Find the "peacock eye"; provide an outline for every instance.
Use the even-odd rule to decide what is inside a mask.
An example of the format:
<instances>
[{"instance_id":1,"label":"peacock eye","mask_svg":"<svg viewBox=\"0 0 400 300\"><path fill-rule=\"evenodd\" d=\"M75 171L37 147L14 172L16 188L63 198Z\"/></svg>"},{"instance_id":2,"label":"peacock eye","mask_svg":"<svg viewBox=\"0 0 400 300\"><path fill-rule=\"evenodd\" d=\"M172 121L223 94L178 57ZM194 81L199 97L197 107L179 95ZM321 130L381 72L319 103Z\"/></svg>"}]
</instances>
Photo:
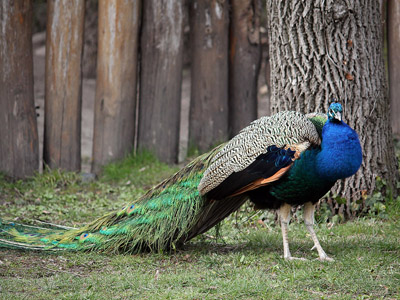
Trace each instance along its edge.
<instances>
[{"instance_id":1,"label":"peacock eye","mask_svg":"<svg viewBox=\"0 0 400 300\"><path fill-rule=\"evenodd\" d=\"M82 241L83 241L87 238L89 234L88 233L84 233L80 235L79 239Z\"/></svg>"}]
</instances>

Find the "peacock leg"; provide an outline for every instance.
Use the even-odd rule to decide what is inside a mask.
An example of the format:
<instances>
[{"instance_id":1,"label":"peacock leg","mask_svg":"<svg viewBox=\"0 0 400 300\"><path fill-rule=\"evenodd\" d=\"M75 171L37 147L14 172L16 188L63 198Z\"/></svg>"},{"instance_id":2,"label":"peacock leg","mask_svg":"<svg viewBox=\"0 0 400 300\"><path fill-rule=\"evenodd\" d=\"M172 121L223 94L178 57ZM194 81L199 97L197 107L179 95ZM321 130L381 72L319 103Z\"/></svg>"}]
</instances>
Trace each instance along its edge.
<instances>
[{"instance_id":1,"label":"peacock leg","mask_svg":"<svg viewBox=\"0 0 400 300\"><path fill-rule=\"evenodd\" d=\"M289 260L299 259L304 260L303 258L298 258L292 257L289 249L288 236L288 226L290 219L291 206L289 204L285 204L280 207L279 214L281 226L283 241L284 255L284 259Z\"/></svg>"},{"instance_id":2,"label":"peacock leg","mask_svg":"<svg viewBox=\"0 0 400 300\"><path fill-rule=\"evenodd\" d=\"M324 261L335 261L327 255L321 246L315 232L313 228L314 224L314 217L315 205L310 202L306 202L304 208L304 219L306 227L309 232L314 243L314 247L312 248L316 248L318 252L319 256L319 260Z\"/></svg>"}]
</instances>

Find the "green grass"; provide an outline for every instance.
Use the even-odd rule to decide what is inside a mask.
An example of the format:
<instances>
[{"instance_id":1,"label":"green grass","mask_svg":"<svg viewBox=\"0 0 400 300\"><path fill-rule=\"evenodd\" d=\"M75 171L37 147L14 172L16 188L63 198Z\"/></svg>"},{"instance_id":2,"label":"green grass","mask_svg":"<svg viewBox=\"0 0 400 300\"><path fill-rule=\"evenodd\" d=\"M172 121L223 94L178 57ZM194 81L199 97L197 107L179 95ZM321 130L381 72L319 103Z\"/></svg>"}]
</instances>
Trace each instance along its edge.
<instances>
[{"instance_id":1,"label":"green grass","mask_svg":"<svg viewBox=\"0 0 400 300\"><path fill-rule=\"evenodd\" d=\"M315 250L311 252L312 242L303 224L297 222L291 223L289 236L292 255L307 258L307 261L286 261L282 259L282 243L280 229L272 220L274 215L268 214L269 220L260 225L257 221L261 215L255 215L246 206L238 213L225 220L219 231L220 238L214 238L216 231L212 230L189 243L182 249L173 253L130 255L109 255L93 253L67 253L57 254L4 250L0 250L0 299L400 299L400 241L399 204L394 202L387 205L388 217L384 220L377 218L358 219L344 224L319 224L317 233L326 252L336 260L331 263L319 263ZM93 182L82 182L80 175L56 171L46 172L29 180L12 182L0 177L0 217L20 221L38 219L64 225L78 226L128 202L144 193L146 189L177 170L157 162L150 154L141 154L138 158L128 157L124 162L106 167L103 176Z\"/></svg>"}]
</instances>

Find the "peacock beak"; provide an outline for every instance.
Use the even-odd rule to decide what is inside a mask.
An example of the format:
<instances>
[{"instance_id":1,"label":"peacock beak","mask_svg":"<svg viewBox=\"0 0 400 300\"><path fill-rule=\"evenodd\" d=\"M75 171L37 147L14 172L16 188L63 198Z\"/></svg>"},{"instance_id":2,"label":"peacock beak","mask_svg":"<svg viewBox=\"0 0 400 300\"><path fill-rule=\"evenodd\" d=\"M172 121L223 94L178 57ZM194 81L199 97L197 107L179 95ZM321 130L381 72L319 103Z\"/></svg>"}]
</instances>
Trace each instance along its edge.
<instances>
[{"instance_id":1,"label":"peacock beak","mask_svg":"<svg viewBox=\"0 0 400 300\"><path fill-rule=\"evenodd\" d=\"M339 121L340 123L342 121L342 117L341 112L335 112L334 117L334 119Z\"/></svg>"}]
</instances>

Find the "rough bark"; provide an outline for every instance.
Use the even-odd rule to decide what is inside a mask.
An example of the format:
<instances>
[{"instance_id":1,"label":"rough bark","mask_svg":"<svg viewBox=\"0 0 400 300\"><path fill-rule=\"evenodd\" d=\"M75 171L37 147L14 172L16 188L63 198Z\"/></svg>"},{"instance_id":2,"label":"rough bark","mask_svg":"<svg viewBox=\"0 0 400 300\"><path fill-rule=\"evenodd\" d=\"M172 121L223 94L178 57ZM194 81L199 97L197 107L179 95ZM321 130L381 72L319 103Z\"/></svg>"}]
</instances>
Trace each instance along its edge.
<instances>
[{"instance_id":1,"label":"rough bark","mask_svg":"<svg viewBox=\"0 0 400 300\"><path fill-rule=\"evenodd\" d=\"M231 7L230 35L229 72L229 132L230 136L234 136L244 127L257 118L257 85L260 66L261 51L260 36L260 20L261 2L258 0L231 0Z\"/></svg>"},{"instance_id":2,"label":"rough bark","mask_svg":"<svg viewBox=\"0 0 400 300\"><path fill-rule=\"evenodd\" d=\"M21 178L32 175L38 170L39 161L38 150L38 136L35 110L34 105L33 82L32 24L32 1L0 1L0 8L0 121L0 170L13 177Z\"/></svg>"},{"instance_id":3,"label":"rough bark","mask_svg":"<svg viewBox=\"0 0 400 300\"><path fill-rule=\"evenodd\" d=\"M271 74L272 94L271 103L273 112L284 110L295 110L305 112L319 111L325 112L330 101L334 98L340 100L344 107L344 120L358 132L364 152L362 167L355 176L340 182L334 187L334 192L347 199L347 205L339 207L339 212L346 212L347 216L352 216L360 206L355 201L361 199L361 193L369 193L374 189L376 176L382 176L392 185L396 177L396 163L393 148L392 136L389 123L389 109L382 51L382 37L379 1L365 0L291 1L269 0L267 5L269 10Z\"/></svg>"},{"instance_id":4,"label":"rough bark","mask_svg":"<svg viewBox=\"0 0 400 300\"><path fill-rule=\"evenodd\" d=\"M138 37L140 22L140 1L131 0L127 1L120 0L116 1L99 0L99 41L97 67L97 78L95 102L95 111L92 172L98 173L104 164L122 158L133 149L135 130L135 110L136 100Z\"/></svg>"},{"instance_id":5,"label":"rough bark","mask_svg":"<svg viewBox=\"0 0 400 300\"><path fill-rule=\"evenodd\" d=\"M226 140L228 136L228 36L229 22L228 1L211 0L205 1L192 0L190 8L191 48L192 52L191 69L191 99L189 129L189 142L200 149L200 151L205 151L217 143Z\"/></svg>"},{"instance_id":6,"label":"rough bark","mask_svg":"<svg viewBox=\"0 0 400 300\"><path fill-rule=\"evenodd\" d=\"M399 99L400 91L400 57L399 53L400 45L400 2L395 0L390 0L387 4L387 17L388 45L388 57L389 79L389 91L391 107L391 123L394 134L398 137L400 137L400 97Z\"/></svg>"},{"instance_id":7,"label":"rough bark","mask_svg":"<svg viewBox=\"0 0 400 300\"><path fill-rule=\"evenodd\" d=\"M141 63L138 136L138 148L150 150L156 154L159 159L165 162L173 163L177 161L179 145L179 119L181 100L182 65L183 51L183 0L172 1L164 0L160 1L149 0L143 2L143 20L141 40Z\"/></svg>"},{"instance_id":8,"label":"rough bark","mask_svg":"<svg viewBox=\"0 0 400 300\"><path fill-rule=\"evenodd\" d=\"M81 116L82 90L81 61L83 49L83 36L85 3L81 0L70 1L66 0L49 0L47 10L48 15L46 49L45 102L44 163L51 168L61 168L66 170L77 171L81 170Z\"/></svg>"}]
</instances>

